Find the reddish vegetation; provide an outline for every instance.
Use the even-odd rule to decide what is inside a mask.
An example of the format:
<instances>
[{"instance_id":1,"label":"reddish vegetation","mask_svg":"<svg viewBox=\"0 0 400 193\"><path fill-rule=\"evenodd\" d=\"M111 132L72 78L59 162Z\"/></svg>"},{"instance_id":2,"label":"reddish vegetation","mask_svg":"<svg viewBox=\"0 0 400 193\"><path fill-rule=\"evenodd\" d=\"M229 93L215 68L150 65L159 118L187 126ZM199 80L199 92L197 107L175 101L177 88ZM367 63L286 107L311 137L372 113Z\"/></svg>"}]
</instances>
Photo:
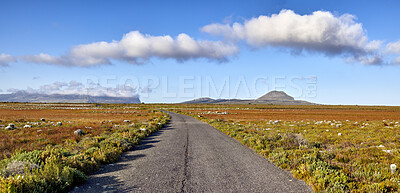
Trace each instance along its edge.
<instances>
[{"instance_id":1,"label":"reddish vegetation","mask_svg":"<svg viewBox=\"0 0 400 193\"><path fill-rule=\"evenodd\" d=\"M44 149L46 145L50 144L54 145L62 143L68 139L79 141L81 137L77 136L72 133L80 127L76 126L74 127L49 127L43 128L41 127L25 129L17 129L8 131L4 131L0 132L0 147L1 155L9 157L14 151L20 149L29 151L37 149ZM108 129L98 127L91 129L81 129L88 134L87 136L99 135Z\"/></svg>"},{"instance_id":2,"label":"reddish vegetation","mask_svg":"<svg viewBox=\"0 0 400 193\"><path fill-rule=\"evenodd\" d=\"M223 118L236 120L251 121L274 120L291 120L295 121L306 120L382 120L386 119L393 120L400 120L400 112L365 111L345 110L297 110L286 110L268 109L266 110L224 110L228 113L227 115L217 114L204 114L203 116L213 119L223 119ZM182 110L185 112L194 112L193 110ZM199 111L201 110L195 112L200 112L206 113L209 111Z\"/></svg>"},{"instance_id":3,"label":"reddish vegetation","mask_svg":"<svg viewBox=\"0 0 400 193\"><path fill-rule=\"evenodd\" d=\"M191 109L189 105L185 107L188 109L182 108L182 112L193 112L200 113L207 118L216 119L224 119L248 121L277 120L299 121L304 120L382 120L400 120L400 107L369 107L347 106L266 106L260 105L256 106L252 105L244 106L229 105L211 106L203 106L193 106ZM220 113L225 112L228 114L217 114L216 111ZM212 107L217 107L220 108L216 110Z\"/></svg>"},{"instance_id":4,"label":"reddish vegetation","mask_svg":"<svg viewBox=\"0 0 400 193\"><path fill-rule=\"evenodd\" d=\"M83 110L77 109L29 109L25 110L3 109L0 108L0 121L38 121L42 118L53 121L60 121L64 120L73 121L82 121L86 122L97 121L105 121L112 120L115 122L121 122L126 119L137 120L141 120L146 119L146 117L136 116L134 115L146 113L148 112L148 110L142 111L144 110L128 109L87 109Z\"/></svg>"},{"instance_id":5,"label":"reddish vegetation","mask_svg":"<svg viewBox=\"0 0 400 193\"><path fill-rule=\"evenodd\" d=\"M60 105L48 106L43 107L39 104L5 103L0 103L0 157L9 156L17 150L27 150L42 149L49 144L53 145L62 143L69 139L79 141L81 137L74 135L75 130L80 129L85 133L84 137L91 136L95 136L108 131L112 131L114 125L130 124L122 121L129 120L132 122L140 122L149 119L149 110L140 110L140 105L133 106L129 105L122 106L114 105L112 109L109 109L109 106L104 107L97 107L94 105L85 106L85 109L79 109L82 105L77 104L73 105L60 106ZM16 124L17 129L9 130L3 128L10 123ZM26 124L31 125L33 128L22 128ZM57 126L56 122L62 122L63 126ZM47 119L44 122L40 120L42 118ZM55 106L59 109L51 109ZM38 125L31 123L38 123Z\"/></svg>"}]
</instances>

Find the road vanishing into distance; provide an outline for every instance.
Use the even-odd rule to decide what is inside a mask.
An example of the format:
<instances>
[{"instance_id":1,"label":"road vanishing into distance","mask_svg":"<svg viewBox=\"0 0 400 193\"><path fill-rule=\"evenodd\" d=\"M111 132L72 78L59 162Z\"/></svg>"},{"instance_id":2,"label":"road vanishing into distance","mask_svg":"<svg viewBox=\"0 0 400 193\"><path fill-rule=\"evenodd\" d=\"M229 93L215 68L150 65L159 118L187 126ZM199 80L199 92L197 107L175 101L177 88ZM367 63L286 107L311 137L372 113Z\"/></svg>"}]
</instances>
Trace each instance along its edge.
<instances>
[{"instance_id":1,"label":"road vanishing into distance","mask_svg":"<svg viewBox=\"0 0 400 193\"><path fill-rule=\"evenodd\" d=\"M239 142L207 124L188 116L168 112L171 116L171 121L167 126L141 141L140 145L135 146L132 151L125 152L117 163L106 165L89 177L87 182L81 186L76 188L71 192L199 192L297 192L312 192L312 189L303 182L292 177L290 173L277 167Z\"/></svg>"}]
</instances>

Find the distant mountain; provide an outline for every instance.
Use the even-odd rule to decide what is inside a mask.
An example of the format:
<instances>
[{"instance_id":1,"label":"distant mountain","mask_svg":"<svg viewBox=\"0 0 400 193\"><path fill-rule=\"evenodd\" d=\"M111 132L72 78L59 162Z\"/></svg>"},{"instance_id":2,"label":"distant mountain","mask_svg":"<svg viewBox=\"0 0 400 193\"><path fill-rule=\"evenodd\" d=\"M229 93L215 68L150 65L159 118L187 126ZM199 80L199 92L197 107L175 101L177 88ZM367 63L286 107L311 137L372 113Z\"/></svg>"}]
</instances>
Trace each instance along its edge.
<instances>
[{"instance_id":1,"label":"distant mountain","mask_svg":"<svg viewBox=\"0 0 400 193\"><path fill-rule=\"evenodd\" d=\"M221 99L201 98L192 100L184 102L182 103L187 104L265 104L286 105L314 105L314 103L312 103L305 101L300 100L296 100L282 91L272 91L262 96L257 99L252 100L230 99Z\"/></svg>"},{"instance_id":2,"label":"distant mountain","mask_svg":"<svg viewBox=\"0 0 400 193\"><path fill-rule=\"evenodd\" d=\"M0 94L0 102L28 102L51 103L141 103L140 99L137 97L121 97L99 96L81 95L73 94L69 95L59 94L50 94L52 95L44 94L31 93L20 91L15 93L9 94Z\"/></svg>"},{"instance_id":3,"label":"distant mountain","mask_svg":"<svg viewBox=\"0 0 400 193\"><path fill-rule=\"evenodd\" d=\"M292 101L296 100L292 97L286 94L285 92L281 91L272 91L262 96L255 100L264 101L272 100L287 101Z\"/></svg>"}]
</instances>

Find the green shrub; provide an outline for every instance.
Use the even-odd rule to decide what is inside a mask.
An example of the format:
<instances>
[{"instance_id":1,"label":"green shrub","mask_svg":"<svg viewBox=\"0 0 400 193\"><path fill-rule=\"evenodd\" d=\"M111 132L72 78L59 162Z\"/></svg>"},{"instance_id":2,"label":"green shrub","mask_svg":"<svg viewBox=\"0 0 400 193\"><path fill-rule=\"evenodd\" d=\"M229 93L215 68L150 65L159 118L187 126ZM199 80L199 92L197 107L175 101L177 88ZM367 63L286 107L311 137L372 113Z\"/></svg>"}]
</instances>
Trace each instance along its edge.
<instances>
[{"instance_id":1,"label":"green shrub","mask_svg":"<svg viewBox=\"0 0 400 193\"><path fill-rule=\"evenodd\" d=\"M131 128L124 128L116 130L111 134L105 134L95 137L82 139L78 142L73 140L67 140L64 144L56 146L47 146L44 151L18 152L12 158L1 160L0 166L4 170L0 173L4 176L0 177L0 192L66 192L72 187L84 183L88 177L84 176L96 170L103 164L112 163L118 160L123 152L128 150L141 139L156 131L169 121L170 116L164 116L149 121L149 125L136 124ZM146 128L145 132L139 129L139 128Z\"/></svg>"},{"instance_id":2,"label":"green shrub","mask_svg":"<svg viewBox=\"0 0 400 193\"><path fill-rule=\"evenodd\" d=\"M80 171L70 167L66 166L64 167L56 163L53 162L44 164L43 169L36 169L31 173L27 173L23 176L19 175L11 176L7 178L0 178L0 188L2 192L65 192L72 186L81 184L87 179L85 175Z\"/></svg>"},{"instance_id":3,"label":"green shrub","mask_svg":"<svg viewBox=\"0 0 400 193\"><path fill-rule=\"evenodd\" d=\"M96 170L100 167L100 163L98 163L94 157L88 156L84 154L77 154L79 155L75 155L66 157L63 158L63 162L64 164L83 172L83 173L88 174Z\"/></svg>"},{"instance_id":4,"label":"green shrub","mask_svg":"<svg viewBox=\"0 0 400 193\"><path fill-rule=\"evenodd\" d=\"M39 165L41 165L43 161L41 158L42 152L44 151L38 150L33 150L35 151L27 152L20 153L16 155L14 155L11 159L11 160L27 162L33 163Z\"/></svg>"},{"instance_id":5,"label":"green shrub","mask_svg":"<svg viewBox=\"0 0 400 193\"><path fill-rule=\"evenodd\" d=\"M95 152L100 150L100 148L98 147L92 147L88 148L85 152L85 154L89 156L93 156L93 155Z\"/></svg>"},{"instance_id":6,"label":"green shrub","mask_svg":"<svg viewBox=\"0 0 400 193\"><path fill-rule=\"evenodd\" d=\"M351 183L349 176L339 167L332 165L329 160L335 159L335 154L329 153L320 153L320 150L325 147L323 142L310 142L303 136L297 133L291 133L294 131L287 133L261 133L250 127L229 124L229 122L223 121L210 120L203 117L193 116L194 117L207 122L216 128L235 138L245 145L251 147L258 153L266 157L281 168L289 170L293 173L294 177L304 180L317 192L347 192L351 189L356 189L355 183ZM393 183L386 183L376 187L381 190L391 190ZM337 161L344 162L350 162L350 158L344 155L336 155ZM326 141L332 140L325 136ZM284 129L280 126L279 130Z\"/></svg>"},{"instance_id":7,"label":"green shrub","mask_svg":"<svg viewBox=\"0 0 400 193\"><path fill-rule=\"evenodd\" d=\"M39 168L39 166L33 163L20 161L11 161L4 170L3 176L7 177L15 175L25 175L26 173L30 173L33 169L38 168Z\"/></svg>"}]
</instances>

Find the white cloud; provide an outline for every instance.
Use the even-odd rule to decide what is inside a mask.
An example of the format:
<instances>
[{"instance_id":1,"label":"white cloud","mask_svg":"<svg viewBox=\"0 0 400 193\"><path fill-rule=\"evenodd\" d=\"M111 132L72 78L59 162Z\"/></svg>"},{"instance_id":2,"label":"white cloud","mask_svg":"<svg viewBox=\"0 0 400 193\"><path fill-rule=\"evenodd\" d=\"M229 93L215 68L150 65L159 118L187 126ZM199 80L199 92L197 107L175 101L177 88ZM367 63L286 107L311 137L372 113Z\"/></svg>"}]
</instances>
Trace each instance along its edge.
<instances>
[{"instance_id":1,"label":"white cloud","mask_svg":"<svg viewBox=\"0 0 400 193\"><path fill-rule=\"evenodd\" d=\"M329 56L333 56L338 55L365 63L373 64L377 64L383 60L377 53L382 43L381 41L369 41L361 24L355 22L355 16L347 14L336 16L327 11L316 11L309 15L299 15L290 10L283 10L278 14L274 14L270 16L261 16L248 20L243 23L235 23L231 25L216 23L204 26L201 30L216 36L221 36L234 41L245 40L247 44L255 48L269 47L267 46L288 48L295 53L301 53L305 51L312 53L317 52Z\"/></svg>"},{"instance_id":2,"label":"white cloud","mask_svg":"<svg viewBox=\"0 0 400 193\"><path fill-rule=\"evenodd\" d=\"M41 86L39 91L44 92L48 92L61 91L63 87L67 87L68 85L68 83L60 82L56 82L52 84L49 84Z\"/></svg>"},{"instance_id":3,"label":"white cloud","mask_svg":"<svg viewBox=\"0 0 400 193\"><path fill-rule=\"evenodd\" d=\"M82 95L99 96L122 97L138 97L138 90L135 86L127 85L117 85L114 87L106 87L99 85L101 84L92 83L88 85L85 85L79 82L75 81L71 81L67 83L65 82L53 82L55 83L40 86L37 90L29 87L25 90L13 89L8 89L7 92L15 93L18 92L24 92L40 94L67 94Z\"/></svg>"},{"instance_id":4,"label":"white cloud","mask_svg":"<svg viewBox=\"0 0 400 193\"><path fill-rule=\"evenodd\" d=\"M0 66L8 66L9 64L10 63L18 61L16 59L16 58L10 55L2 53L1 55L0 53Z\"/></svg>"},{"instance_id":5,"label":"white cloud","mask_svg":"<svg viewBox=\"0 0 400 193\"><path fill-rule=\"evenodd\" d=\"M396 41L398 42L392 42L387 44L386 47L385 52L393 54L400 54L400 41Z\"/></svg>"},{"instance_id":6,"label":"white cloud","mask_svg":"<svg viewBox=\"0 0 400 193\"><path fill-rule=\"evenodd\" d=\"M138 31L133 31L124 35L120 41L104 42L97 42L75 46L66 55L60 56L53 56L42 53L38 55L31 55L20 57L26 62L50 64L68 66L93 66L105 64L111 64L111 60L116 60L125 61L134 64L139 64L145 62L152 57L164 58L165 59L171 58L179 61L183 61L191 59L205 58L210 60L225 61L230 56L237 54L239 51L235 44L225 43L221 41L217 41L195 40L184 33L180 34L174 39L170 36L153 36L146 34L142 34Z\"/></svg>"},{"instance_id":7,"label":"white cloud","mask_svg":"<svg viewBox=\"0 0 400 193\"><path fill-rule=\"evenodd\" d=\"M369 65L379 65L384 64L384 62L382 56L378 55L373 55L371 56L367 56L349 57L345 59L348 63L358 62L362 64Z\"/></svg>"},{"instance_id":8,"label":"white cloud","mask_svg":"<svg viewBox=\"0 0 400 193\"><path fill-rule=\"evenodd\" d=\"M0 54L0 66L6 66L12 62L16 62L17 58L26 62L47 64L63 66L78 66L85 67L103 65L110 65L114 61L121 61L133 64L141 64L147 62L150 58L174 59L180 62L193 59L204 59L222 62L239 53L238 42L243 41L253 48L276 47L297 54L307 53L312 54L321 54L327 56L338 56L349 62L356 62L367 65L400 64L400 41L386 44L382 47L383 41L369 40L361 23L356 23L356 17L350 14L336 15L328 11L316 11L310 14L303 15L297 14L291 10L283 10L279 13L268 16L262 15L239 23L227 24L215 23L201 27L201 31L217 36L222 36L225 41L196 40L184 33L174 37L168 35L154 36L134 31L124 34L121 40L107 42L103 41L77 45L68 50L66 54L58 56L41 53L37 55L13 56L4 54ZM390 62L387 57L390 53L397 56Z\"/></svg>"},{"instance_id":9,"label":"white cloud","mask_svg":"<svg viewBox=\"0 0 400 193\"><path fill-rule=\"evenodd\" d=\"M65 62L63 58L61 57L55 57L47 54L41 53L38 55L29 55L20 57L22 60L33 63L41 63L50 64L63 65L64 61Z\"/></svg>"},{"instance_id":10,"label":"white cloud","mask_svg":"<svg viewBox=\"0 0 400 193\"><path fill-rule=\"evenodd\" d=\"M397 57L391 61L391 63L396 65L400 65L400 41L395 42L389 43L386 45L385 52L385 53L389 54L393 54L397 55Z\"/></svg>"}]
</instances>

